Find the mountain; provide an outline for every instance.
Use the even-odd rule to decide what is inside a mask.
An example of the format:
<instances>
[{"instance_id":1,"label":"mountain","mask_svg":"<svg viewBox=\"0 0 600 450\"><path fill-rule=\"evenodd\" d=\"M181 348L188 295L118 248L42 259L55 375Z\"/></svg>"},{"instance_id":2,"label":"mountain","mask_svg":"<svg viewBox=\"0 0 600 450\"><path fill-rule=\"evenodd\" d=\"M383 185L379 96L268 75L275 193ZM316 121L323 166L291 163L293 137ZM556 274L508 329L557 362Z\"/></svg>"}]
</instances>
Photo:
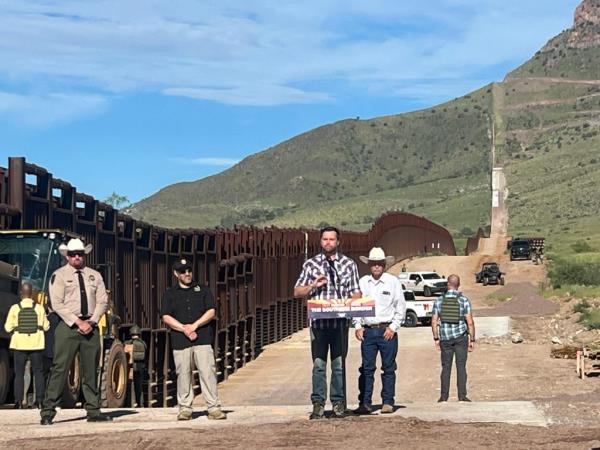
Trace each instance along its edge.
<instances>
[{"instance_id":1,"label":"mountain","mask_svg":"<svg viewBox=\"0 0 600 450\"><path fill-rule=\"evenodd\" d=\"M600 0L586 0L579 5L575 12L573 26L552 39L530 60L507 76L508 80L516 78L529 77L555 77L582 80L597 80L600 76Z\"/></svg>"},{"instance_id":2,"label":"mountain","mask_svg":"<svg viewBox=\"0 0 600 450\"><path fill-rule=\"evenodd\" d=\"M507 75L503 82L491 84L455 100L424 110L366 120L350 119L317 128L249 157L222 173L193 182L173 184L133 206L132 214L140 219L166 226L189 227L231 226L236 223L285 226L318 226L328 222L346 229L365 229L384 211L400 209L422 215L449 228L460 244L471 231L489 224L490 172L494 147L497 164L504 165L509 187L509 231L516 234L529 233L552 235L551 243L559 250L581 237L600 238L600 187L600 0L584 0L577 9L573 27L552 39L530 60Z\"/></svg>"},{"instance_id":3,"label":"mountain","mask_svg":"<svg viewBox=\"0 0 600 450\"><path fill-rule=\"evenodd\" d=\"M133 213L145 220L166 225L199 226L231 225L241 222L316 226L323 220L349 228L367 228L382 211L395 208L414 209L425 208L446 210L440 205L442 201L456 202L458 197L485 209L474 225L487 222L487 194L480 195L489 185L491 85L462 98L424 111L367 120L345 120L310 131L245 159L234 167L217 175L193 182L169 186L134 207Z\"/></svg>"},{"instance_id":4,"label":"mountain","mask_svg":"<svg viewBox=\"0 0 600 450\"><path fill-rule=\"evenodd\" d=\"M497 85L495 102L496 144L500 161L505 167L510 194L508 201L510 218L509 230L515 234L526 233L540 233L551 237L550 242L556 253L567 252L576 241L600 242L600 0L585 0L576 8L573 26L551 40L530 60L506 76L503 83Z\"/></svg>"}]
</instances>

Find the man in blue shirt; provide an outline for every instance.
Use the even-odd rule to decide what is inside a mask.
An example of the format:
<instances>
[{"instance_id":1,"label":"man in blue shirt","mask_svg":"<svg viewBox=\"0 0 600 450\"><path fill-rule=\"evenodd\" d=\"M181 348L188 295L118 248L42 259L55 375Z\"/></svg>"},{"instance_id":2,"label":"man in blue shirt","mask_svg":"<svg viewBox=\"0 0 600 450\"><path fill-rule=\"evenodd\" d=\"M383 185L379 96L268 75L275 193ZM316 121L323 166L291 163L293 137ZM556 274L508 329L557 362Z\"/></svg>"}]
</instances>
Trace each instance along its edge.
<instances>
[{"instance_id":1,"label":"man in blue shirt","mask_svg":"<svg viewBox=\"0 0 600 450\"><path fill-rule=\"evenodd\" d=\"M466 383L467 379L466 364L468 352L474 351L475 335L475 328L472 315L470 302L463 294L458 291L460 284L460 276L452 274L448 278L448 291L434 302L432 321L432 331L436 349L441 351L441 362L442 366L441 379L441 394L438 402L448 401L450 380L453 360L456 355L458 401L468 402Z\"/></svg>"}]
</instances>

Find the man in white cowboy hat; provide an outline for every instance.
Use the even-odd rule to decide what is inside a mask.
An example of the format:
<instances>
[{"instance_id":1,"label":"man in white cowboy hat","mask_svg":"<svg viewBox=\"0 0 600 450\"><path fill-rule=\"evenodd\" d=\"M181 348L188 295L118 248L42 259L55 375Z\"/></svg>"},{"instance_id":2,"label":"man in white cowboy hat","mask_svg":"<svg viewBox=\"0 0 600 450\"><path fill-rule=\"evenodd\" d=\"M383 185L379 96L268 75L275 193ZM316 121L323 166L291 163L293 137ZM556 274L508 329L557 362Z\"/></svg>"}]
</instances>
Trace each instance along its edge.
<instances>
[{"instance_id":1,"label":"man in white cowboy hat","mask_svg":"<svg viewBox=\"0 0 600 450\"><path fill-rule=\"evenodd\" d=\"M67 264L55 271L51 276L49 290L51 308L61 319L55 330L54 355L41 414L41 425L51 425L56 414L56 407L60 402L70 367L76 354L80 355L83 394L85 399L84 406L87 411L87 420L91 422L110 421L111 417L100 412L100 401L97 380L97 373L101 346L97 323L107 310L108 298L104 283L100 273L86 266L85 259L92 249L92 244L85 245L79 238L72 238L67 245L61 244L59 251L67 259Z\"/></svg>"},{"instance_id":2,"label":"man in white cowboy hat","mask_svg":"<svg viewBox=\"0 0 600 450\"><path fill-rule=\"evenodd\" d=\"M383 406L380 413L394 413L394 403L396 372L396 359L398 348L398 341L397 332L405 319L406 305L401 284L397 277L385 272L386 266L394 263L394 256L386 256L382 248L375 247L370 250L368 257L360 256L362 262L369 265L371 274L362 277L359 281L360 289L364 297L374 298L376 305L376 317L354 318L355 334L357 339L361 341L362 366L359 370L359 407L355 412L359 414L370 414L372 410L372 399L377 352L381 354L382 368L382 390L381 394Z\"/></svg>"}]
</instances>

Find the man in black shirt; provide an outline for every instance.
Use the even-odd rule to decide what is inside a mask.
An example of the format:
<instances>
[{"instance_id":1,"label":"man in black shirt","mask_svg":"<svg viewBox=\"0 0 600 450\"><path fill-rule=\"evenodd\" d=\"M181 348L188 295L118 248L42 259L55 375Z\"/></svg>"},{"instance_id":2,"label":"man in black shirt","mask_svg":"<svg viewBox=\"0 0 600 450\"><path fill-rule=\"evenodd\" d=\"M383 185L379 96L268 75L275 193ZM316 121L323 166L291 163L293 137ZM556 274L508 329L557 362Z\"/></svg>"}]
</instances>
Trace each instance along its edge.
<instances>
[{"instance_id":1,"label":"man in black shirt","mask_svg":"<svg viewBox=\"0 0 600 450\"><path fill-rule=\"evenodd\" d=\"M226 414L222 411L217 389L217 381L213 349L214 331L214 321L216 314L216 305L212 294L208 287L204 287L192 282L192 266L184 259L174 262L173 269L178 282L166 291L162 302L161 315L164 322L171 330L171 341L177 376L177 393L179 408L178 420L190 420L192 416L192 405L194 398L192 383L193 372L192 363L193 359L200 376L201 390L207 405L209 419L217 420L226 419Z\"/></svg>"}]
</instances>

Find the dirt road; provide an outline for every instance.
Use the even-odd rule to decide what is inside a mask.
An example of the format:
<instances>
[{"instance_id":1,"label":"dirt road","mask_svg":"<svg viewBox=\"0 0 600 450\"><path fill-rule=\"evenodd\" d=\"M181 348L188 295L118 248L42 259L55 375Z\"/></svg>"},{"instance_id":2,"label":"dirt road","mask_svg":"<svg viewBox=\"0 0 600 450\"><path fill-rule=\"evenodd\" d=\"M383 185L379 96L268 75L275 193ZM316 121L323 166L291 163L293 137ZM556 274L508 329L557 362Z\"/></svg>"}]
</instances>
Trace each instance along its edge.
<instances>
[{"instance_id":1,"label":"dirt road","mask_svg":"<svg viewBox=\"0 0 600 450\"><path fill-rule=\"evenodd\" d=\"M443 275L458 274L461 279L461 290L471 301L476 311L476 315L497 315L550 314L556 311L557 307L550 302L542 298L538 293L538 285L545 277L545 270L543 265L536 265L529 261L511 261L506 251L506 243L508 238L502 234L496 234L480 240L480 250L468 256L435 256L423 258L416 258L398 263L390 269L390 273L399 274L404 264L408 271L416 271L431 270ZM475 273L479 271L483 262L497 262L505 274L506 286L495 285L485 286L475 282ZM498 307L499 299L511 299L502 303L503 310L494 312L490 309Z\"/></svg>"}]
</instances>

